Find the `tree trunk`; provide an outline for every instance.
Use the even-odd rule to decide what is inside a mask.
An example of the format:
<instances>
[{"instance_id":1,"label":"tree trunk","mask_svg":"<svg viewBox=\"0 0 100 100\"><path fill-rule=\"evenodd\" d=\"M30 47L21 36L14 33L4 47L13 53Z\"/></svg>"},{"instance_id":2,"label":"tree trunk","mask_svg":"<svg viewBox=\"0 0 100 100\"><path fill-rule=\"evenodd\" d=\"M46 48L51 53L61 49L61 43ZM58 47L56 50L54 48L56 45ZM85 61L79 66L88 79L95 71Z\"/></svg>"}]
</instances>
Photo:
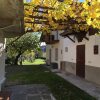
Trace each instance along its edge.
<instances>
[{"instance_id":1,"label":"tree trunk","mask_svg":"<svg viewBox=\"0 0 100 100\"><path fill-rule=\"evenodd\" d=\"M22 56L20 56L20 60L19 64L22 65Z\"/></svg>"},{"instance_id":2,"label":"tree trunk","mask_svg":"<svg viewBox=\"0 0 100 100\"><path fill-rule=\"evenodd\" d=\"M15 58L14 65L18 65L18 60L22 53L19 53Z\"/></svg>"}]
</instances>

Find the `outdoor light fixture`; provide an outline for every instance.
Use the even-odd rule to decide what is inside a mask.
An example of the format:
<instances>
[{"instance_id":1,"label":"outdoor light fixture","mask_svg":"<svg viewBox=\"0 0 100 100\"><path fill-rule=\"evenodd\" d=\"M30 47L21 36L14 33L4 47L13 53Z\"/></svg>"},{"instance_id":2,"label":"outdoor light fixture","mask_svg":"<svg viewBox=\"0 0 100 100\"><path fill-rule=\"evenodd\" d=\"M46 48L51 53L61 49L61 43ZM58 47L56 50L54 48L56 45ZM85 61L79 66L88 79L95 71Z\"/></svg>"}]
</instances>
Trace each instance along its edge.
<instances>
[{"instance_id":1,"label":"outdoor light fixture","mask_svg":"<svg viewBox=\"0 0 100 100\"><path fill-rule=\"evenodd\" d=\"M58 0L59 2L63 2L65 0Z\"/></svg>"}]
</instances>

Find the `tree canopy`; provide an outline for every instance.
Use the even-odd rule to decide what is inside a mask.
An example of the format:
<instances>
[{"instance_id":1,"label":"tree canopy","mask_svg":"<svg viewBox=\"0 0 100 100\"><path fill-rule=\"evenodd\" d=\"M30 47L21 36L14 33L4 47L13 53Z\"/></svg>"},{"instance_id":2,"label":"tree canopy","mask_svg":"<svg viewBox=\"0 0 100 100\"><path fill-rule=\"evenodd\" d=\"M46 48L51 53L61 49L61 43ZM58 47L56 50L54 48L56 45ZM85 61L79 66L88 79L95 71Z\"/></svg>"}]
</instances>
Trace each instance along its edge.
<instances>
[{"instance_id":1,"label":"tree canopy","mask_svg":"<svg viewBox=\"0 0 100 100\"><path fill-rule=\"evenodd\" d=\"M39 39L38 35L36 35L32 33L28 33L20 37L13 38L7 39L7 54L9 58L13 58L14 62L14 64L18 64L18 60L21 55L27 51L29 51L30 53L31 50L36 51L39 49L40 44L39 43Z\"/></svg>"},{"instance_id":2,"label":"tree canopy","mask_svg":"<svg viewBox=\"0 0 100 100\"><path fill-rule=\"evenodd\" d=\"M80 2L77 0L63 0L64 1L62 2L58 2L62 0L31 0L31 2L29 3L25 3L25 27L26 31L30 31L29 30L36 32L34 31L40 31L50 33L50 31L55 30L66 30L66 29L70 31L71 32L78 32L83 31L87 32L88 31L92 28L93 29L100 29L100 0L85 0L84 2Z\"/></svg>"}]
</instances>

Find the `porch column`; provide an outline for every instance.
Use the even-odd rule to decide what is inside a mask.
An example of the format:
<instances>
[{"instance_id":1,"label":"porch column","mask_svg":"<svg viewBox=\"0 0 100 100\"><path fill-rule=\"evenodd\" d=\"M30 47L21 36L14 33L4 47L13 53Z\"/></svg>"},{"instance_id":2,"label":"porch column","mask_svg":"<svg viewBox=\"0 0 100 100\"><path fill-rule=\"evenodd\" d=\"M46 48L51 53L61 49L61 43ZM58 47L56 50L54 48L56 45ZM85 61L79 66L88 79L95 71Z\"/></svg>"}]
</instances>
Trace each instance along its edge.
<instances>
[{"instance_id":1,"label":"porch column","mask_svg":"<svg viewBox=\"0 0 100 100\"><path fill-rule=\"evenodd\" d=\"M5 40L1 32L0 33L0 90L1 92L1 87L5 80Z\"/></svg>"}]
</instances>

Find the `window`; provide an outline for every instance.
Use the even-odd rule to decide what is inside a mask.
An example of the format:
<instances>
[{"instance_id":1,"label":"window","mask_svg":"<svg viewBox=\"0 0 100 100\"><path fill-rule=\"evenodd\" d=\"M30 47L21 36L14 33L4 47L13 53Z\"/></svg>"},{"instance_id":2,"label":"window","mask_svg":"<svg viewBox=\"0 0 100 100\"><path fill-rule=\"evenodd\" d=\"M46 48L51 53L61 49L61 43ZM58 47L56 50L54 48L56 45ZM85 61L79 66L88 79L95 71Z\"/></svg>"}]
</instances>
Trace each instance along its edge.
<instances>
[{"instance_id":1,"label":"window","mask_svg":"<svg viewBox=\"0 0 100 100\"><path fill-rule=\"evenodd\" d=\"M55 51L55 60L58 61L58 48L56 48Z\"/></svg>"},{"instance_id":2,"label":"window","mask_svg":"<svg viewBox=\"0 0 100 100\"><path fill-rule=\"evenodd\" d=\"M68 52L68 47L65 47L65 52Z\"/></svg>"},{"instance_id":3,"label":"window","mask_svg":"<svg viewBox=\"0 0 100 100\"><path fill-rule=\"evenodd\" d=\"M61 51L61 55L63 53L62 49Z\"/></svg>"},{"instance_id":4,"label":"window","mask_svg":"<svg viewBox=\"0 0 100 100\"><path fill-rule=\"evenodd\" d=\"M94 53L95 55L99 53L99 46L98 45L94 45Z\"/></svg>"}]
</instances>

